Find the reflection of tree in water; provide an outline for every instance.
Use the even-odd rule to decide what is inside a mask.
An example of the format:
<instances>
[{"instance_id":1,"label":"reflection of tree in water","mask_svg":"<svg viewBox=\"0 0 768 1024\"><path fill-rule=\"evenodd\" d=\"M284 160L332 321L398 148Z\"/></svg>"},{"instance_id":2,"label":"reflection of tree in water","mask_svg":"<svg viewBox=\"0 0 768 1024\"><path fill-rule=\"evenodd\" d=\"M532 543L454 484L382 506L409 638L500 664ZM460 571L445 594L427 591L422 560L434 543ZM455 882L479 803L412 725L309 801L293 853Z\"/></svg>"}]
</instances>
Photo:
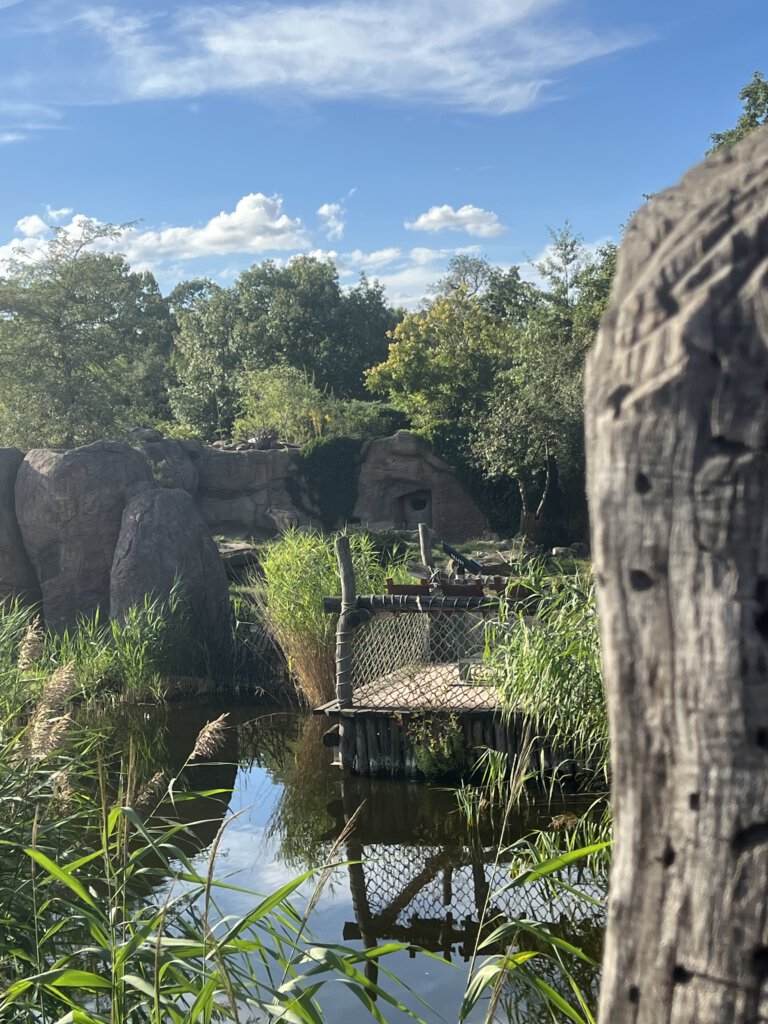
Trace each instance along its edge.
<instances>
[{"instance_id":1,"label":"reflection of tree in water","mask_svg":"<svg viewBox=\"0 0 768 1024\"><path fill-rule=\"evenodd\" d=\"M287 740L285 752L279 772L276 765L270 769L276 780L282 782L284 788L268 824L267 835L279 840L279 858L292 868L299 870L320 867L325 863L331 844L328 833L334 823L326 808L335 796L334 781L329 769L329 750L323 746L322 737L329 724L324 717L305 716L293 719L297 726L295 735Z\"/></svg>"},{"instance_id":2,"label":"reflection of tree in water","mask_svg":"<svg viewBox=\"0 0 768 1024\"><path fill-rule=\"evenodd\" d=\"M278 837L280 841L279 858L294 869L305 869L319 867L325 863L330 847L328 831L333 823L326 809L333 796L332 784L328 774L329 752L322 744L322 734L327 728L327 722L320 718L310 718L305 720L283 777L284 791L269 822L268 835Z\"/></svg>"}]
</instances>

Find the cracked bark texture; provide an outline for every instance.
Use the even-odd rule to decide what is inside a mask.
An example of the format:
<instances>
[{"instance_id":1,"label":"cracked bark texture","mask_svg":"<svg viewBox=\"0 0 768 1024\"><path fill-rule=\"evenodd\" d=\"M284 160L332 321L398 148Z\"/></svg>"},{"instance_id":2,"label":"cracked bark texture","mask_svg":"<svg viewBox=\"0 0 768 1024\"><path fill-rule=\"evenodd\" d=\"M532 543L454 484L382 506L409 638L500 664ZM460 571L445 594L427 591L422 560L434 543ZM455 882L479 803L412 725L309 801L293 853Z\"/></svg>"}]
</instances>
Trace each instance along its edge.
<instances>
[{"instance_id":1,"label":"cracked bark texture","mask_svg":"<svg viewBox=\"0 0 768 1024\"><path fill-rule=\"evenodd\" d=\"M768 129L759 130L731 151L714 155L640 210L628 229L621 249L613 299L587 367L588 487L614 769L615 846L600 1009L601 1024L751 1024L768 1020Z\"/></svg>"}]
</instances>

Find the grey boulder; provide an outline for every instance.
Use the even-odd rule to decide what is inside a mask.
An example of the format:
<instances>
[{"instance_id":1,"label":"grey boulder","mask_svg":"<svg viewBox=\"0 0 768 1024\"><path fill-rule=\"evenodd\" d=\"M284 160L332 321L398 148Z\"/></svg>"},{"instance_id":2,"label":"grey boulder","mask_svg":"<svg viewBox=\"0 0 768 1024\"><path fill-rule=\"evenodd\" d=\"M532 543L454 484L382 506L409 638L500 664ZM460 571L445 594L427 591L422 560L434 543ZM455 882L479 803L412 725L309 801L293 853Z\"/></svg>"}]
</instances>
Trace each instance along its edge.
<instances>
[{"instance_id":1,"label":"grey boulder","mask_svg":"<svg viewBox=\"0 0 768 1024\"><path fill-rule=\"evenodd\" d=\"M110 592L110 615L119 620L133 606L143 603L146 596L163 600L169 596L177 580L181 599L191 619L195 633L204 639L211 650L223 656L229 647L230 605L226 573L218 551L189 494L182 489L150 489L136 495L126 506L112 566Z\"/></svg>"},{"instance_id":2,"label":"grey boulder","mask_svg":"<svg viewBox=\"0 0 768 1024\"><path fill-rule=\"evenodd\" d=\"M75 625L79 615L88 616L98 610L105 614L109 609L110 571L126 504L137 494L152 487L153 479L149 465L143 454L121 442L98 442L64 453L43 449L30 451L19 468L15 488L17 518L26 551L40 585L45 620L50 629L59 630Z\"/></svg>"},{"instance_id":3,"label":"grey boulder","mask_svg":"<svg viewBox=\"0 0 768 1024\"><path fill-rule=\"evenodd\" d=\"M10 596L18 596L27 602L34 603L40 601L40 592L36 576L24 546L16 515L15 502L15 488L17 475L24 458L23 452L15 448L0 448L0 600Z\"/></svg>"}]
</instances>

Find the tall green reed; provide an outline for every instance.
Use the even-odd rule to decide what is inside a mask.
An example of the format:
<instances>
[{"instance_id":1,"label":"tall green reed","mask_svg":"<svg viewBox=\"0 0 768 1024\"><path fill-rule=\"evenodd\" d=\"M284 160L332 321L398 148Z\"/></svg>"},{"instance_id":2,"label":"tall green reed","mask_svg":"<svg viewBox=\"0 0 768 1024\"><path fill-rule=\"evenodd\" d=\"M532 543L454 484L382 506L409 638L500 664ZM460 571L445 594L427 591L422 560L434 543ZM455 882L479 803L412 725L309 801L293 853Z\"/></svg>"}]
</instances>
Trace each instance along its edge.
<instances>
[{"instance_id":1,"label":"tall green reed","mask_svg":"<svg viewBox=\"0 0 768 1024\"><path fill-rule=\"evenodd\" d=\"M251 593L269 627L285 653L300 694L309 705L318 705L333 698L335 689L334 653L336 620L323 610L322 597L339 593L340 586L333 537L313 530L291 529L265 550L261 564L262 576L250 579ZM373 539L363 532L352 532L349 537L358 593L384 592L388 576L404 581L407 577L403 559L383 561Z\"/></svg>"},{"instance_id":2,"label":"tall green reed","mask_svg":"<svg viewBox=\"0 0 768 1024\"><path fill-rule=\"evenodd\" d=\"M68 665L73 667L79 699L130 700L163 698L173 680L211 675L205 646L198 639L179 596L179 589L175 587L169 598L162 600L146 597L143 603L128 610L121 620L104 620L99 612L81 617L73 628L57 633L42 629L37 611L9 600L0 605L0 708L8 714L39 697L46 679L59 668Z\"/></svg>"},{"instance_id":3,"label":"tall green reed","mask_svg":"<svg viewBox=\"0 0 768 1024\"><path fill-rule=\"evenodd\" d=\"M227 818L207 852L195 843L197 822L186 826L173 817L178 803L199 798L183 791L181 776L195 763L216 757L227 727L224 715L204 727L180 772L160 786L138 787L134 778L135 758L129 749L116 781L108 770L103 747L78 731L76 721L60 746L31 761L22 731L0 747L0 953L0 1020L14 1024L34 1020L46 1024L190 1024L215 1020L249 1022L273 1019L317 1024L323 1019L320 1006L325 985L334 980L348 986L373 1018L383 1020L379 1006L392 1006L418 1020L393 993L368 979L365 967L405 948L397 943L364 952L333 945L317 946L295 899L301 888L316 878L313 906L325 877L307 871L272 893L263 896L216 878L216 861L223 832L234 819ZM220 895L234 892L250 907L245 913L229 914L220 906Z\"/></svg>"},{"instance_id":4,"label":"tall green reed","mask_svg":"<svg viewBox=\"0 0 768 1024\"><path fill-rule=\"evenodd\" d=\"M557 770L558 761L569 770L587 771L592 782L606 781L608 767L608 732L593 581L588 570L557 576L548 575L541 564L530 563L519 580L534 596L516 609L502 608L498 616L487 624L484 660L486 676L497 688L505 715L521 714L531 723L540 741L538 746L550 775Z\"/></svg>"}]
</instances>

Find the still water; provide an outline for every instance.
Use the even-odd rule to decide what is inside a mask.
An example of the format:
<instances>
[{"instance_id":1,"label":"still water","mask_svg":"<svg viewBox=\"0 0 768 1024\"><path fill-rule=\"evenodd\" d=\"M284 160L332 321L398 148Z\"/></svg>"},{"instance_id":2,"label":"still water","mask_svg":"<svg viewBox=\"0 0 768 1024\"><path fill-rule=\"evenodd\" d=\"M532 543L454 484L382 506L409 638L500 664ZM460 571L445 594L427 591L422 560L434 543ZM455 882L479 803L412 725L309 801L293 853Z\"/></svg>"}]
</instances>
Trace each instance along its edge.
<instances>
[{"instance_id":1,"label":"still water","mask_svg":"<svg viewBox=\"0 0 768 1024\"><path fill-rule=\"evenodd\" d=\"M342 863L332 871L308 922L312 940L358 948L396 941L431 950L432 957L403 950L382 962L406 987L401 987L369 967L370 976L429 1022L456 1021L478 933L489 934L488 917L524 918L548 924L598 956L604 915L600 907L552 894L545 882L498 893L509 877L509 855L498 855L502 838L500 816L482 815L479 828L469 831L452 789L435 784L344 777L321 742L328 720L254 707L239 707L229 713L225 745L217 754L217 763L188 768L190 785L197 790L225 789L228 793L178 807L199 822L194 829L204 845L212 844L223 822L231 818L219 839L215 877L250 891L267 894L309 869L321 868L331 854ZM188 757L200 728L222 711L197 705L141 709L133 726L143 737L144 755L174 773ZM566 807L528 801L507 820L503 846L547 825ZM342 983L325 987L320 1000L328 1022L370 1019ZM533 1022L552 1018L534 1008L525 994L510 993L496 1020ZM217 900L223 913L240 916L254 905L254 898L220 889ZM401 1011L382 1005L383 1016L393 1024L410 1019ZM317 877L306 883L294 899L300 905L312 895ZM594 988L594 969L586 969L581 984ZM582 811L589 801L570 801L567 810ZM549 982L554 980L544 961L543 972ZM354 827L342 834L354 815ZM480 1009L471 1020L483 1020Z\"/></svg>"}]
</instances>

